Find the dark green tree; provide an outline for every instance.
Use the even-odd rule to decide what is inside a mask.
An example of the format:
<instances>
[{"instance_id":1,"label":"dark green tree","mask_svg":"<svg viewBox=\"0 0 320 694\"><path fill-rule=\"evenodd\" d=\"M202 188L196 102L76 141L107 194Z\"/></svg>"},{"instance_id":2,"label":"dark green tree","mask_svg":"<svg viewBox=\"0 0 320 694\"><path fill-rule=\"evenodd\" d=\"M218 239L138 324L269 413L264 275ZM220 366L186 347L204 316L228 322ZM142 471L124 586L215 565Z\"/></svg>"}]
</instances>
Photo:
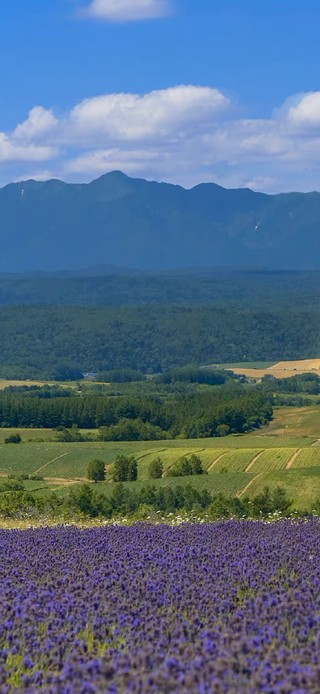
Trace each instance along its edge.
<instances>
[{"instance_id":1,"label":"dark green tree","mask_svg":"<svg viewBox=\"0 0 320 694\"><path fill-rule=\"evenodd\" d=\"M104 481L105 479L105 462L99 459L94 459L89 463L88 468L87 476L89 480L93 480L96 483L100 481Z\"/></svg>"},{"instance_id":2,"label":"dark green tree","mask_svg":"<svg viewBox=\"0 0 320 694\"><path fill-rule=\"evenodd\" d=\"M136 459L132 456L129 460L128 471L128 478L127 476L128 481L136 481L138 477L138 464Z\"/></svg>"},{"instance_id":3,"label":"dark green tree","mask_svg":"<svg viewBox=\"0 0 320 694\"><path fill-rule=\"evenodd\" d=\"M153 460L150 463L148 470L149 478L152 479L158 479L162 478L164 468L163 463L160 457L158 457Z\"/></svg>"},{"instance_id":4,"label":"dark green tree","mask_svg":"<svg viewBox=\"0 0 320 694\"><path fill-rule=\"evenodd\" d=\"M138 465L136 459L132 456L118 455L115 460L113 468L113 481L115 482L136 481L138 474Z\"/></svg>"},{"instance_id":5,"label":"dark green tree","mask_svg":"<svg viewBox=\"0 0 320 694\"><path fill-rule=\"evenodd\" d=\"M198 475L203 474L203 467L201 458L196 454L192 454L189 458L189 462L191 466L193 475Z\"/></svg>"},{"instance_id":6,"label":"dark green tree","mask_svg":"<svg viewBox=\"0 0 320 694\"><path fill-rule=\"evenodd\" d=\"M128 473L128 460L127 456L122 455L118 455L115 460L113 466L113 482L122 482L127 481Z\"/></svg>"}]
</instances>

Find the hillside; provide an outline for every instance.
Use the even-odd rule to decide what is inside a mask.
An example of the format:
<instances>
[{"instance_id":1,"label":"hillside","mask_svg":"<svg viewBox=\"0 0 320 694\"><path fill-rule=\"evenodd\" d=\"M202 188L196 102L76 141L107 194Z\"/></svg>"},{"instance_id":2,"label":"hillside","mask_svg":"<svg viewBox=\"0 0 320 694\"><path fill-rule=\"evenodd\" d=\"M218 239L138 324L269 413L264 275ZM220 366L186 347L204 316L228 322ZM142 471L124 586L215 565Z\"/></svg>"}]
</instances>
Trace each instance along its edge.
<instances>
[{"instance_id":1,"label":"hillside","mask_svg":"<svg viewBox=\"0 0 320 694\"><path fill-rule=\"evenodd\" d=\"M119 172L112 172L88 184L67 184L57 180L42 182L29 181L10 184L0 190L0 227L1 249L0 272L24 272L32 270L75 270L97 264L115 265L125 268L155 269L241 265L255 265L286 269L320 269L319 239L320 219L320 193L267 195L246 189L228 190L212 183L199 185L188 191L179 186L130 178Z\"/></svg>"},{"instance_id":2,"label":"hillside","mask_svg":"<svg viewBox=\"0 0 320 694\"><path fill-rule=\"evenodd\" d=\"M283 310L241 309L227 304L223 307L201 306L185 307L163 306L117 307L91 307L37 306L5 307L0 309L0 376L6 378L49 378L52 370L65 365L75 367L85 372L97 372L115 368L132 368L144 372L157 373L167 368L193 363L206 364L249 361L270 361L277 362L283 359L295 359L320 358L319 324L320 320L319 309L310 311Z\"/></svg>"},{"instance_id":3,"label":"hillside","mask_svg":"<svg viewBox=\"0 0 320 694\"><path fill-rule=\"evenodd\" d=\"M80 271L51 273L37 272L0 274L0 306L41 305L70 306L124 306L161 305L189 306L199 305L230 306L257 309L282 310L318 310L320 295L320 271L265 271L260 269L236 268L213 268L209 270L191 270L146 272L128 271L122 272L116 268L98 266Z\"/></svg>"}]
</instances>

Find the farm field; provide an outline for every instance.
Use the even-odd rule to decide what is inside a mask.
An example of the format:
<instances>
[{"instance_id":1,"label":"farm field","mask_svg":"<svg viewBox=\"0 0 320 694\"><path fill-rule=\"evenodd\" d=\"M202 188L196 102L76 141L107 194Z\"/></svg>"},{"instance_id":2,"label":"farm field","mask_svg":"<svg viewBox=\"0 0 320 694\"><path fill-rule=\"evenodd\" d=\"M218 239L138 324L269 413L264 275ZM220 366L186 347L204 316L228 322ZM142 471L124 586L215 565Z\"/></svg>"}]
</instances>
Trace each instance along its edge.
<instances>
[{"instance_id":1,"label":"farm field","mask_svg":"<svg viewBox=\"0 0 320 694\"><path fill-rule=\"evenodd\" d=\"M7 445L3 443L5 437L14 430L4 429L0 430L0 476L15 475L40 475L45 481L25 482L26 489L41 495L53 490L60 495L68 493L71 486L86 481L88 463L95 458L103 460L107 470L107 482L99 484L100 490L109 493L115 487L108 479L108 472L117 455L135 456L138 461L138 481L130 484L137 489L150 481L148 470L150 462L158 456L162 459L165 471L183 456L195 453L201 458L206 475L200 476L171 478L165 477L161 480L152 480L151 484L162 485L191 484L200 488L206 488L212 493L234 494L251 496L262 490L265 485L276 486L281 483L292 496L296 505L302 507L307 503L314 503L320 496L320 446L318 442L319 407L314 407L300 408L280 408L276 412L274 421L267 427L251 434L230 436L222 438L187 440L182 439L147 442L100 442L62 443L54 441L55 432L51 430L31 429L20 430L24 443Z\"/></svg>"},{"instance_id":2,"label":"farm field","mask_svg":"<svg viewBox=\"0 0 320 694\"><path fill-rule=\"evenodd\" d=\"M13 386L46 386L44 385L57 386L71 388L76 388L77 382L72 381L72 382L49 381L27 380L18 380L0 379L0 390L3 390L8 387Z\"/></svg>"},{"instance_id":3,"label":"farm field","mask_svg":"<svg viewBox=\"0 0 320 694\"><path fill-rule=\"evenodd\" d=\"M320 446L313 446L313 447L305 449L300 450L300 451L292 466L293 469L298 468L298 469L305 468L311 468L320 466Z\"/></svg>"},{"instance_id":4,"label":"farm field","mask_svg":"<svg viewBox=\"0 0 320 694\"><path fill-rule=\"evenodd\" d=\"M286 469L293 457L297 452L297 450L293 448L272 448L274 449L263 450L257 458L252 467L250 471L256 473L265 472L270 472L276 470Z\"/></svg>"},{"instance_id":5,"label":"farm field","mask_svg":"<svg viewBox=\"0 0 320 694\"><path fill-rule=\"evenodd\" d=\"M210 472L221 472L221 468L232 468L234 472L244 470L254 456L264 450L266 461L281 455L281 449L284 448L283 457L287 460L296 450L308 446L308 441L304 439L296 441L292 439L284 440L283 446L279 446L279 439L266 439L266 448L263 441L254 438L250 441L246 439L246 447L233 445L229 436L223 439L153 442L129 442L47 443L30 443L15 445L0 445L0 474L40 474L44 476L57 477L69 479L80 479L86 476L88 463L94 458L102 459L108 467L112 463L118 454L133 455L138 459L141 470L141 477L146 479L148 466L153 458L160 456L164 463L164 467L168 468L184 455L195 453L204 461L204 468L210 468ZM212 464L224 453L228 455L215 465ZM242 438L238 439L243 442Z\"/></svg>"},{"instance_id":6,"label":"farm field","mask_svg":"<svg viewBox=\"0 0 320 694\"><path fill-rule=\"evenodd\" d=\"M26 489L42 495L53 490L59 494L67 494L73 484L83 483L86 479L88 463L95 458L103 459L107 467L107 481L99 484L99 490L107 494L112 492L114 484L108 480L108 469L118 454L133 455L138 459L138 482L126 483L129 488L139 489L148 482L160 486L165 485L190 484L200 489L207 488L212 494L239 495L247 494L251 496L261 491L265 485L276 486L280 484L284 486L297 504L303 507L305 502L315 502L320 496L320 446L296 447L240 448L201 448L189 440L184 447L179 440L179 446L168 446L169 442L163 446L140 443L82 443L72 444L52 443L9 445L0 447L0 474L3 478L9 474L37 474L44 477L44 481L25 482ZM167 471L179 458L192 453L199 455L208 474L197 476L170 478L165 476L160 480L148 480L148 465L155 457L160 456Z\"/></svg>"},{"instance_id":7,"label":"farm field","mask_svg":"<svg viewBox=\"0 0 320 694\"><path fill-rule=\"evenodd\" d=\"M234 371L235 374L245 374L248 378L259 379L266 375L272 375L278 378L287 378L296 375L308 372L313 372L320 375L320 359L306 359L308 360L287 361L283 361L276 363L264 362L253 362L219 364L220 367Z\"/></svg>"},{"instance_id":8,"label":"farm field","mask_svg":"<svg viewBox=\"0 0 320 694\"><path fill-rule=\"evenodd\" d=\"M221 494L225 496L236 496L249 482L254 479L254 475L250 475L231 471L223 474L211 475L212 474L204 475L168 478L164 477L159 480L149 480L149 483L158 487L171 487L181 485L191 485L199 490L207 489L212 495ZM125 487L132 491L135 490L137 491L146 485L146 481L139 479L135 482L124 482ZM105 494L111 494L114 488L114 484L106 483L99 483L99 490ZM61 489L60 493L64 493Z\"/></svg>"},{"instance_id":9,"label":"farm field","mask_svg":"<svg viewBox=\"0 0 320 694\"><path fill-rule=\"evenodd\" d=\"M288 519L276 524L232 520L213 524L186 523L179 527L141 523L128 527L97 527L89 529L66 527L31 529L21 532L0 531L2 558L3 594L0 616L0 649L4 654L0 677L0 692L46 692L138 692L142 694L205 692L319 692L318 658L320 594L318 589L320 544L319 523L313 520L298 524ZM19 644L19 653L8 653L8 644ZM139 688L135 687L139 667Z\"/></svg>"},{"instance_id":10,"label":"farm field","mask_svg":"<svg viewBox=\"0 0 320 694\"><path fill-rule=\"evenodd\" d=\"M278 407L274 408L274 418L267 427L251 435L261 438L261 433L274 437L278 437L281 441L291 437L297 440L301 437L303 439L314 438L314 440L320 439L320 410L319 406L311 406L307 407Z\"/></svg>"}]
</instances>

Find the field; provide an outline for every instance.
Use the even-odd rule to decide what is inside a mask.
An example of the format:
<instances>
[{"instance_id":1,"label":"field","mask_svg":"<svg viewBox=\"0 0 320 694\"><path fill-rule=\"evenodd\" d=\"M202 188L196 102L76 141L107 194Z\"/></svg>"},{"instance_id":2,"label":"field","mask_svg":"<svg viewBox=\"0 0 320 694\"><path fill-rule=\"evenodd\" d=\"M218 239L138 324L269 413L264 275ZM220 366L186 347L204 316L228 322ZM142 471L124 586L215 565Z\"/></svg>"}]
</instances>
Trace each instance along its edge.
<instances>
[{"instance_id":1,"label":"field","mask_svg":"<svg viewBox=\"0 0 320 694\"><path fill-rule=\"evenodd\" d=\"M40 386L51 385L49 386L58 385L61 387L75 388L78 384L75 382L64 382L66 381L60 382L55 381L53 382L49 381L25 380L18 380L0 379L0 390L3 390L8 387L13 386Z\"/></svg>"},{"instance_id":2,"label":"field","mask_svg":"<svg viewBox=\"0 0 320 694\"><path fill-rule=\"evenodd\" d=\"M42 476L44 481L26 482L26 488L42 495L53 489L59 494L67 494L72 486L86 481L88 463L95 458L104 460L107 471L107 481L99 484L99 489L108 495L115 488L108 475L111 466L118 454L135 456L138 461L138 481L127 485L137 489L149 482L148 468L151 461L158 456L162 459L166 472L181 457L195 453L201 458L205 470L208 474L201 476L165 478L151 482L159 486L191 483L198 488L207 488L212 494L251 496L261 491L266 484L272 487L280 484L286 488L297 508L308 508L320 498L320 478L319 407L301 408L281 408L277 410L274 421L267 427L251 434L230 436L222 438L190 440L173 440L149 442L110 442L61 443L54 441L55 433L51 430L20 429L23 443L18 445L7 445L3 443L4 439L13 430L5 429L0 431L0 476L28 474Z\"/></svg>"},{"instance_id":3,"label":"field","mask_svg":"<svg viewBox=\"0 0 320 694\"><path fill-rule=\"evenodd\" d=\"M320 543L319 522L312 520L301 524L287 520L273 524L245 521L231 521L212 524L186 524L179 526L139 524L128 527L104 527L81 530L75 527L31 529L24 531L1 531L0 691L34 694L60 692L80 693L123 692L154 694L161 692L197 693L258 692L319 692L318 658L320 594L318 589Z\"/></svg>"},{"instance_id":4,"label":"field","mask_svg":"<svg viewBox=\"0 0 320 694\"><path fill-rule=\"evenodd\" d=\"M223 368L232 370L237 374L243 374L250 378L259 379L266 375L272 375L278 378L287 378L296 375L308 372L313 372L320 375L320 359L306 359L308 360L287 361L283 361L276 363L264 362L252 362L220 364L219 366Z\"/></svg>"}]
</instances>

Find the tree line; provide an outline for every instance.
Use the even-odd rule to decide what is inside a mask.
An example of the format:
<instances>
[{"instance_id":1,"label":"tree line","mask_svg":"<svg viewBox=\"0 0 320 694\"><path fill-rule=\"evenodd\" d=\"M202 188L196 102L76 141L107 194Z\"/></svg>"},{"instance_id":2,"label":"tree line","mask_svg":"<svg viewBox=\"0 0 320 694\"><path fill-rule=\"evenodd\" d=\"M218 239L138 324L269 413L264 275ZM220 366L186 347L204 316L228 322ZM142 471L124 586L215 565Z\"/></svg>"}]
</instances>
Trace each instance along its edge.
<instances>
[{"instance_id":1,"label":"tree line","mask_svg":"<svg viewBox=\"0 0 320 694\"><path fill-rule=\"evenodd\" d=\"M72 434L77 433L77 427L84 429L99 429L99 436L102 441L141 440L154 440L177 437L188 438L222 436L232 433L241 433L261 426L272 419L272 407L268 397L256 388L247 388L238 383L231 383L221 387L200 389L184 393L174 393L169 397L127 396L113 397L102 395L82 395L74 394L67 397L44 398L30 397L26 394L14 392L0 392L0 427L26 427L59 429L60 440L76 440Z\"/></svg>"},{"instance_id":2,"label":"tree line","mask_svg":"<svg viewBox=\"0 0 320 694\"><path fill-rule=\"evenodd\" d=\"M198 489L189 484L162 487L148 484L140 488L133 489L120 482L115 485L111 493L105 494L98 485L76 485L66 497L50 493L41 496L24 490L23 482L9 481L0 485L0 513L2 517L52 518L78 518L83 515L92 518L100 517L110 519L123 517L143 520L152 518L152 514L180 513L182 512L195 513L209 520L218 520L232 518L266 518L276 513L284 516L290 514L292 502L287 495L285 489L278 487L271 489L267 487L251 499L212 494L206 489ZM313 504L313 513L320 515L320 502Z\"/></svg>"}]
</instances>

